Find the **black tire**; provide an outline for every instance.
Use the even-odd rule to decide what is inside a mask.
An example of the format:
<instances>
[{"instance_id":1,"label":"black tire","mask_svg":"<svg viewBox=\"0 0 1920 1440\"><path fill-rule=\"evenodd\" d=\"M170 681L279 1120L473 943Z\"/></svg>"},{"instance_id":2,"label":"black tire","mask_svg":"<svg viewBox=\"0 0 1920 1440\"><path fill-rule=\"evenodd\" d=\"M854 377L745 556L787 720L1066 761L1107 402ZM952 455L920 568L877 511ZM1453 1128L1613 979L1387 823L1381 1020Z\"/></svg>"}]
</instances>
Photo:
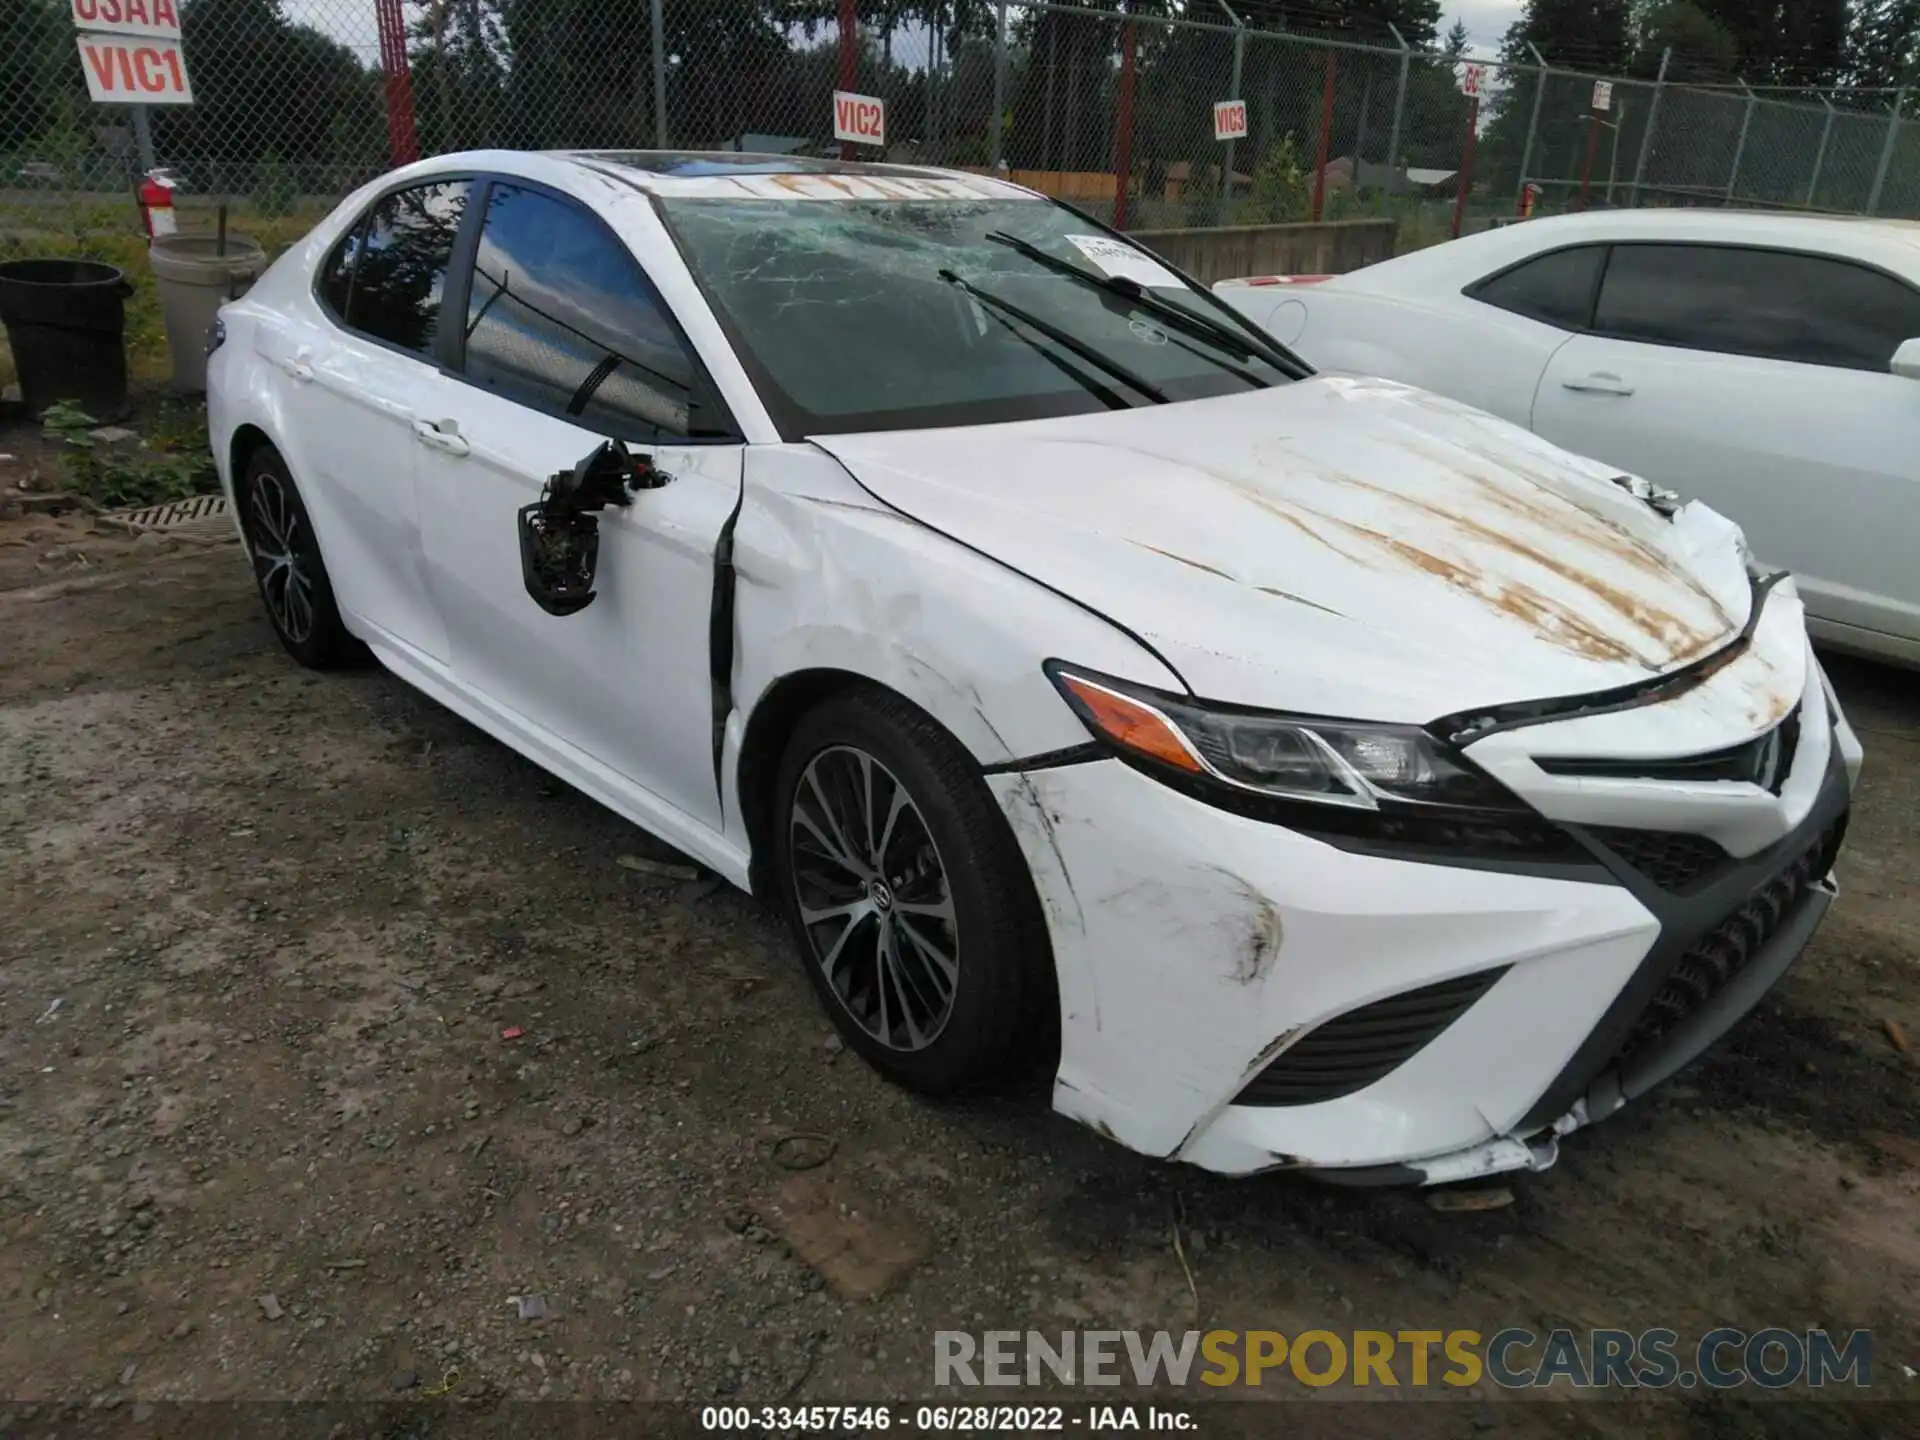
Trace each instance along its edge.
<instances>
[{"instance_id":1,"label":"black tire","mask_svg":"<svg viewBox=\"0 0 1920 1440\"><path fill-rule=\"evenodd\" d=\"M259 591L270 622L283 647L305 667L325 670L357 662L362 652L340 616L312 523L285 461L274 447L262 444L253 451L236 486L236 497Z\"/></svg>"},{"instance_id":2,"label":"black tire","mask_svg":"<svg viewBox=\"0 0 1920 1440\"><path fill-rule=\"evenodd\" d=\"M777 783L773 835L779 894L808 976L844 1042L884 1075L910 1089L936 1095L1004 1088L1028 1079L1057 1046L1058 1002L1046 930L1029 870L1007 823L968 753L930 717L891 692L864 686L837 694L803 717L787 744ZM859 884L818 839L822 809L838 801L849 824L869 805L868 836L838 836L869 859L893 803L889 783L907 796L887 840L879 900L866 881L869 915L806 920L828 906L859 907ZM956 972L938 1028L926 1023L944 975L928 946L952 961ZM861 755L873 762L871 802L860 795ZM953 924L937 915L942 880Z\"/></svg>"}]
</instances>

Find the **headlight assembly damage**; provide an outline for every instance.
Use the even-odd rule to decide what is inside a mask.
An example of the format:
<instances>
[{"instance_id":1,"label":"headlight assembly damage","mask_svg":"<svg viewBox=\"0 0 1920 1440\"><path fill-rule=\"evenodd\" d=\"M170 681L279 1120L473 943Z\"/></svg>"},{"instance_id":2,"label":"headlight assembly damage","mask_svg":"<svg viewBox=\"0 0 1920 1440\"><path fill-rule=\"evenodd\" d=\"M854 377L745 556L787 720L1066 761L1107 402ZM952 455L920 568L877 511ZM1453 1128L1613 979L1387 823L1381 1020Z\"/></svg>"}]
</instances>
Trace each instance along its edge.
<instances>
[{"instance_id":1,"label":"headlight assembly damage","mask_svg":"<svg viewBox=\"0 0 1920 1440\"><path fill-rule=\"evenodd\" d=\"M1045 667L1054 685L1098 741L1127 763L1203 803L1297 830L1348 848L1418 851L1429 860L1470 863L1500 856L1551 864L1593 864L1590 853L1451 748L1419 727L1244 710L1173 695L1054 661Z\"/></svg>"}]
</instances>

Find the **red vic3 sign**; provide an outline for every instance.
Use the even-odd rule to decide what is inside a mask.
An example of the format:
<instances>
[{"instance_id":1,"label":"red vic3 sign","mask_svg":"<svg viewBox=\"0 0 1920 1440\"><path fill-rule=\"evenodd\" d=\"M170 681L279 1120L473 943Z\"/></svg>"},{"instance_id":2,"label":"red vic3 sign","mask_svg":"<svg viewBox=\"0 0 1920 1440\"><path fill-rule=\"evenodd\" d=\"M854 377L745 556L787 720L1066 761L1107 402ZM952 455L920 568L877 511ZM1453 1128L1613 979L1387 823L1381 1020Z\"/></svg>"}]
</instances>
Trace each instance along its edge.
<instances>
[{"instance_id":1,"label":"red vic3 sign","mask_svg":"<svg viewBox=\"0 0 1920 1440\"><path fill-rule=\"evenodd\" d=\"M876 145L885 144L885 105L882 99L836 90L833 94L834 118L834 139Z\"/></svg>"},{"instance_id":2,"label":"red vic3 sign","mask_svg":"<svg viewBox=\"0 0 1920 1440\"><path fill-rule=\"evenodd\" d=\"M101 31L178 40L181 33L176 0L70 0L72 21L80 30Z\"/></svg>"},{"instance_id":3,"label":"red vic3 sign","mask_svg":"<svg viewBox=\"0 0 1920 1440\"><path fill-rule=\"evenodd\" d=\"M1230 100L1215 103L1213 107L1214 125L1216 140L1223 141L1246 138L1248 134L1247 110L1244 101Z\"/></svg>"}]
</instances>

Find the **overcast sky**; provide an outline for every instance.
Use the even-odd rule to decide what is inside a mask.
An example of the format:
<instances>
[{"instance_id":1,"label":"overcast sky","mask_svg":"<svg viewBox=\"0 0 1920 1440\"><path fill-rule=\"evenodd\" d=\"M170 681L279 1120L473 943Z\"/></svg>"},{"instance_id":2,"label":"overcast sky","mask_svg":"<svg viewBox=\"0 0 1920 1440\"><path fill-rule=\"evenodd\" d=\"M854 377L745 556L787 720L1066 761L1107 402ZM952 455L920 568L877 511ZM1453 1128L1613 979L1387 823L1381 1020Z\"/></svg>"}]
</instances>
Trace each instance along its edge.
<instances>
[{"instance_id":1,"label":"overcast sky","mask_svg":"<svg viewBox=\"0 0 1920 1440\"><path fill-rule=\"evenodd\" d=\"M285 11L291 18L308 23L359 51L368 64L377 63L378 39L372 0L285 0ZM1446 8L1440 29L1443 35L1456 17L1465 21L1474 52L1491 56L1495 52L1508 26L1519 16L1524 0L1456 0ZM896 41L896 55L908 64L925 57L911 54Z\"/></svg>"}]
</instances>

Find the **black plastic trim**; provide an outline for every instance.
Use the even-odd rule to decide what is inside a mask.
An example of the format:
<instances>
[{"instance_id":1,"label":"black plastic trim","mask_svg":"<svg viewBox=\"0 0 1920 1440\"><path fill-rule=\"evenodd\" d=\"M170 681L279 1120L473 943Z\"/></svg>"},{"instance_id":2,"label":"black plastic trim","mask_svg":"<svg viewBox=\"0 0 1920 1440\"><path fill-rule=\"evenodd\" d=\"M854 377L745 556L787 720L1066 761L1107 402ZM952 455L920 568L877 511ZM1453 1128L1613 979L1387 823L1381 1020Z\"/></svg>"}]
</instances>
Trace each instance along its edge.
<instances>
[{"instance_id":1,"label":"black plastic trim","mask_svg":"<svg viewBox=\"0 0 1920 1440\"><path fill-rule=\"evenodd\" d=\"M1464 746L1496 733L1571 717L1613 713L1666 701L1695 688L1748 650L1759 623L1767 594L1790 572L1781 571L1751 578L1750 614L1740 633L1719 650L1681 668L1624 686L1585 695L1501 704L1458 711L1428 723L1429 732L1451 744Z\"/></svg>"},{"instance_id":2,"label":"black plastic trim","mask_svg":"<svg viewBox=\"0 0 1920 1440\"><path fill-rule=\"evenodd\" d=\"M1660 934L1633 974L1561 1071L1513 1130L1522 1135L1546 1127L1571 1110L1576 1101L1590 1095L1589 1114L1600 1104L1617 1109L1618 1100L1608 1102L1609 1075L1622 1048L1646 1008L1688 951L1740 909L1764 884L1799 858L1831 827L1837 826L1849 812L1850 798L1845 769L1836 744L1830 751L1819 794L1809 812L1793 830L1758 854L1735 861L1707 883L1680 895L1664 891L1606 850L1583 826L1567 825L1567 831L1584 842L1627 890L1660 922ZM1787 934L1792 922L1784 917L1774 936ZM1716 1031L1698 1042L1702 1049L1721 1033ZM1615 1075L1611 1091L1624 1094ZM1790 956L1778 966L1784 972Z\"/></svg>"},{"instance_id":3,"label":"black plastic trim","mask_svg":"<svg viewBox=\"0 0 1920 1440\"><path fill-rule=\"evenodd\" d=\"M1108 758L1108 753L1100 744L1090 741L1084 744L983 766L980 771L984 775L1019 773L1076 765Z\"/></svg>"},{"instance_id":4,"label":"black plastic trim","mask_svg":"<svg viewBox=\"0 0 1920 1440\"><path fill-rule=\"evenodd\" d=\"M723 758L726 723L732 711L731 676L735 646L734 619L737 579L733 561L735 529L744 504L745 482L743 474L740 492L717 538L714 554L709 627L709 667L713 733L712 750L716 791L724 814Z\"/></svg>"}]
</instances>

